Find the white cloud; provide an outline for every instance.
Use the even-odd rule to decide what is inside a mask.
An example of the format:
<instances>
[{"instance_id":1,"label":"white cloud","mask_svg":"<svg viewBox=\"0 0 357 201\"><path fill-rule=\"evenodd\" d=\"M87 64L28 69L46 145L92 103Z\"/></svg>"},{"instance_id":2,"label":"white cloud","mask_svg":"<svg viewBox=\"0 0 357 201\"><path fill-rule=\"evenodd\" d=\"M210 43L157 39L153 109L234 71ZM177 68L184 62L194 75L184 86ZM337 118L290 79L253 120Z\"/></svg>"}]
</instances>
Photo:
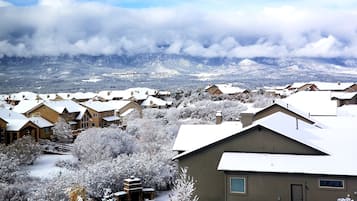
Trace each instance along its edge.
<instances>
[{"instance_id":1,"label":"white cloud","mask_svg":"<svg viewBox=\"0 0 357 201\"><path fill-rule=\"evenodd\" d=\"M3 0L0 0L0 7L3 7L12 6L12 4Z\"/></svg>"},{"instance_id":2,"label":"white cloud","mask_svg":"<svg viewBox=\"0 0 357 201\"><path fill-rule=\"evenodd\" d=\"M357 11L345 10L318 9L315 7L311 9L291 6L270 7L254 10L233 9L229 10L205 10L188 5L174 7L133 9L122 8L96 2L78 2L74 0L40 0L38 5L20 8L12 6L0 8L0 55L17 56L75 54L103 55L118 54L133 54L149 52L163 52L171 54L184 54L196 56L214 57L218 56L237 57L256 57L260 56L275 57L291 56L314 57L333 57L342 56L357 57L357 21L351 19L357 19Z\"/></svg>"}]
</instances>

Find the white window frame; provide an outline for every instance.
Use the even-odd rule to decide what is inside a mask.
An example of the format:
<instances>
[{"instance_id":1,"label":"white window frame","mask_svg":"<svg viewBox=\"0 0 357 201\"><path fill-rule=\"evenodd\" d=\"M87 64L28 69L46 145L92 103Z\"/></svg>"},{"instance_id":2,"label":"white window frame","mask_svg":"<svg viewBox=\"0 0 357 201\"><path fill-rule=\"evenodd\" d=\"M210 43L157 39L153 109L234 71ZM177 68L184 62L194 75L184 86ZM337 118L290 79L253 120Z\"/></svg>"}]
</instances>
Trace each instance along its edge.
<instances>
[{"instance_id":1,"label":"white window frame","mask_svg":"<svg viewBox=\"0 0 357 201\"><path fill-rule=\"evenodd\" d=\"M321 178L319 179L318 180L318 184L319 188L326 189L345 189L345 181L342 179L327 179ZM341 181L342 183L342 187L325 186L321 186L321 180L332 181Z\"/></svg>"},{"instance_id":2,"label":"white window frame","mask_svg":"<svg viewBox=\"0 0 357 201\"><path fill-rule=\"evenodd\" d=\"M247 183L246 179L247 181L246 177L233 176L229 178L229 187L230 193L237 194L245 194L247 193L247 189L246 185ZM244 183L244 191L242 192L236 191L232 191L232 179L243 179Z\"/></svg>"}]
</instances>

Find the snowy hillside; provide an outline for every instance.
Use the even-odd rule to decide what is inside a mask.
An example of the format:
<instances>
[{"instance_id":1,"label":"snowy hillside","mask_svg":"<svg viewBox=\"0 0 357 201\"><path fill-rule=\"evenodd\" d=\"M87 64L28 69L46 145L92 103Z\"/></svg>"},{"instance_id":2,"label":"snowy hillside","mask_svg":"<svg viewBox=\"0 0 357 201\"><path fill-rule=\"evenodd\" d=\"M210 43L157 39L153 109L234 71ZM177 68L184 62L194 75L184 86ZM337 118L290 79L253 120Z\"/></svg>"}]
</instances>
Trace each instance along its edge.
<instances>
[{"instance_id":1,"label":"snowy hillside","mask_svg":"<svg viewBox=\"0 0 357 201\"><path fill-rule=\"evenodd\" d=\"M163 88L163 82L166 89L181 87L203 86L209 83L218 82L241 82L252 87L274 84L284 84L296 81L320 80L327 81L355 81L357 77L357 59L334 58L336 59L288 58L212 58L157 54L142 54L129 56L74 56L21 58L13 57L4 57L0 59L0 77L1 93L11 92L23 90L34 90L38 92L69 91L94 91L104 89L120 89L135 86L148 86L156 88Z\"/></svg>"}]
</instances>

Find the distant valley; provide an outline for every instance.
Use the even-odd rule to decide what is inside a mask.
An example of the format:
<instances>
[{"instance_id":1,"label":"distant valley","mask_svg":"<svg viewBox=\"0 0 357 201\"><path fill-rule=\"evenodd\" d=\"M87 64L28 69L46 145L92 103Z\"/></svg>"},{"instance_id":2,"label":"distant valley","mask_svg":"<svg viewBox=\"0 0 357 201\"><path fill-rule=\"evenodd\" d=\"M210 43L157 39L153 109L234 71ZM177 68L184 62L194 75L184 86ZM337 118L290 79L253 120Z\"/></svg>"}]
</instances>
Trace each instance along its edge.
<instances>
[{"instance_id":1,"label":"distant valley","mask_svg":"<svg viewBox=\"0 0 357 201\"><path fill-rule=\"evenodd\" d=\"M209 58L161 54L143 54L128 56L84 56L36 57L29 58L9 57L0 58L0 93L8 93L22 91L31 91L40 93L59 92L64 91L68 92L81 91L97 91L107 89L120 89L143 86L161 89L195 88L204 86L211 83L232 83L248 88L252 88L270 85L282 85L296 81L339 81L344 82L357 80L357 59L341 58L326 59L322 58L254 58L250 59L240 58Z\"/></svg>"}]
</instances>

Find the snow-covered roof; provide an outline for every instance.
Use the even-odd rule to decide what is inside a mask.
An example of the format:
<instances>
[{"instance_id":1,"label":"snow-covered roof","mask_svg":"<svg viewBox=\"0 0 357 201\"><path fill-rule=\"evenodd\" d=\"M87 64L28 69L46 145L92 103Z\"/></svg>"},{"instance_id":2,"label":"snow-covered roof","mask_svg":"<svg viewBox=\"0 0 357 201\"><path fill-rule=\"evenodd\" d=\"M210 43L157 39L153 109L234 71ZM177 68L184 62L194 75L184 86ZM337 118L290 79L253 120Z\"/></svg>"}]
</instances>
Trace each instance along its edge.
<instances>
[{"instance_id":1,"label":"snow-covered roof","mask_svg":"<svg viewBox=\"0 0 357 201\"><path fill-rule=\"evenodd\" d=\"M86 93L80 92L75 92L77 93L73 93L72 96L73 98L77 100L90 99L94 98L97 94L92 92L84 92Z\"/></svg>"},{"instance_id":2,"label":"snow-covered roof","mask_svg":"<svg viewBox=\"0 0 357 201\"><path fill-rule=\"evenodd\" d=\"M31 110L37 107L43 103L43 101L41 100L23 100L19 102L19 104L13 107L13 111L15 111L15 112L23 114L30 111Z\"/></svg>"},{"instance_id":3,"label":"snow-covered roof","mask_svg":"<svg viewBox=\"0 0 357 201\"><path fill-rule=\"evenodd\" d=\"M111 104L107 102L95 101L87 101L82 103L80 103L84 106L91 109L97 111L95 112L100 112L111 111L115 110L114 106Z\"/></svg>"},{"instance_id":4,"label":"snow-covered roof","mask_svg":"<svg viewBox=\"0 0 357 201\"><path fill-rule=\"evenodd\" d=\"M337 101L335 100L331 100L331 92L329 91L300 91L296 93L291 95L284 99L282 100L285 102L290 105L292 105L302 111L311 115L316 116L332 115L336 115Z\"/></svg>"},{"instance_id":5,"label":"snow-covered roof","mask_svg":"<svg viewBox=\"0 0 357 201\"><path fill-rule=\"evenodd\" d=\"M226 136L219 139L215 139L207 144L197 144L201 146L192 147L194 149L189 149L183 153L176 156L174 159L176 159L202 148L210 144L217 142L235 134L239 134L251 128L259 125L271 130L281 135L301 143L314 149L324 153L328 154L328 152L319 142L321 133L315 134L316 130L323 130L318 127L297 119L296 118L281 112L278 112L256 121L251 125L239 130L236 132ZM206 135L202 135L196 140L192 140L192 138L187 137L180 141L179 140L179 145L184 146L185 143L194 143L190 141L198 141L205 140ZM201 132L198 129L197 132Z\"/></svg>"},{"instance_id":6,"label":"snow-covered roof","mask_svg":"<svg viewBox=\"0 0 357 201\"><path fill-rule=\"evenodd\" d=\"M291 89L297 89L303 87L305 85L310 84L312 83L306 82L296 82L294 83L290 84L292 85L288 85L288 88Z\"/></svg>"},{"instance_id":7,"label":"snow-covered roof","mask_svg":"<svg viewBox=\"0 0 357 201\"><path fill-rule=\"evenodd\" d=\"M338 116L320 116L315 118L328 127L322 129L306 128L312 135L308 140L318 146L328 151L328 155L312 156L300 155L249 153L223 153L218 169L219 170L243 171L266 172L289 173L319 174L357 176L357 162L351 159L357 155L357 151L355 148L355 143L357 140L357 135L355 134L357 118L356 117Z\"/></svg>"},{"instance_id":8,"label":"snow-covered roof","mask_svg":"<svg viewBox=\"0 0 357 201\"><path fill-rule=\"evenodd\" d=\"M337 83L329 82L323 82L313 81L312 83L316 85L319 90L328 91L332 91L336 90L337 91L341 91L346 89L350 87L356 83L350 82L335 82Z\"/></svg>"},{"instance_id":9,"label":"snow-covered roof","mask_svg":"<svg viewBox=\"0 0 357 201\"><path fill-rule=\"evenodd\" d=\"M105 102L97 101L89 101L81 103L84 106L92 109L98 112L110 111L113 110L119 110L121 109L131 102L131 101L116 100L112 100L110 101Z\"/></svg>"},{"instance_id":10,"label":"snow-covered roof","mask_svg":"<svg viewBox=\"0 0 357 201\"><path fill-rule=\"evenodd\" d=\"M148 96L147 98L141 105L145 107L158 106L167 106L172 104L171 102L165 101L159 98L154 97L152 96Z\"/></svg>"},{"instance_id":11,"label":"snow-covered roof","mask_svg":"<svg viewBox=\"0 0 357 201\"><path fill-rule=\"evenodd\" d=\"M284 173L316 174L329 175L344 175L357 176L357 170L356 166L347 165L346 162L348 161L336 161L336 158L332 156L322 156L302 155L280 154L247 153L224 153L222 156L218 166L218 170L227 171L240 171L261 172Z\"/></svg>"},{"instance_id":12,"label":"snow-covered roof","mask_svg":"<svg viewBox=\"0 0 357 201\"><path fill-rule=\"evenodd\" d=\"M23 100L36 100L38 97L36 93L30 92L18 92L20 93L16 93L10 94L9 99L12 100L20 101Z\"/></svg>"},{"instance_id":13,"label":"snow-covered roof","mask_svg":"<svg viewBox=\"0 0 357 201\"><path fill-rule=\"evenodd\" d=\"M130 97L130 92L123 90L116 90L112 91L100 91L98 94L99 97L105 100L122 99L129 99Z\"/></svg>"},{"instance_id":14,"label":"snow-covered roof","mask_svg":"<svg viewBox=\"0 0 357 201\"><path fill-rule=\"evenodd\" d=\"M19 113L4 108L0 108L0 118L6 121L7 123L6 131L19 131L24 125L30 121L30 120L23 115Z\"/></svg>"},{"instance_id":15,"label":"snow-covered roof","mask_svg":"<svg viewBox=\"0 0 357 201\"><path fill-rule=\"evenodd\" d=\"M153 89L144 87L138 87L134 88L130 88L125 91L129 91L130 93L133 92L135 94L141 94L149 96L154 96L158 94L158 90Z\"/></svg>"},{"instance_id":16,"label":"snow-covered roof","mask_svg":"<svg viewBox=\"0 0 357 201\"><path fill-rule=\"evenodd\" d=\"M171 94L171 92L169 91L160 91L159 90L158 95L163 96L170 96Z\"/></svg>"},{"instance_id":17,"label":"snow-covered roof","mask_svg":"<svg viewBox=\"0 0 357 201\"><path fill-rule=\"evenodd\" d=\"M45 101L43 104L60 114L61 114L66 110L70 113L79 113L76 118L76 120L81 120L86 111L86 108L75 102L71 100L59 100L57 101Z\"/></svg>"},{"instance_id":18,"label":"snow-covered roof","mask_svg":"<svg viewBox=\"0 0 357 201\"><path fill-rule=\"evenodd\" d=\"M357 92L331 92L331 98L334 99L345 100L349 100L356 96L357 94Z\"/></svg>"},{"instance_id":19,"label":"snow-covered roof","mask_svg":"<svg viewBox=\"0 0 357 201\"><path fill-rule=\"evenodd\" d=\"M238 133L242 128L242 124L239 122L223 122L222 124L202 125L181 125L178 132L173 148L173 150L178 151L184 151L193 150L196 148L198 148L225 138L234 134Z\"/></svg>"},{"instance_id":20,"label":"snow-covered roof","mask_svg":"<svg viewBox=\"0 0 357 201\"><path fill-rule=\"evenodd\" d=\"M235 87L231 84L217 84L213 85L206 87L206 89L211 88L209 87L215 86L224 94L233 94L242 93L246 91L246 89L238 88L240 87Z\"/></svg>"},{"instance_id":21,"label":"snow-covered roof","mask_svg":"<svg viewBox=\"0 0 357 201\"><path fill-rule=\"evenodd\" d=\"M41 117L31 117L29 118L31 121L32 122L40 128L42 128L51 127L55 125L51 123L45 119Z\"/></svg>"},{"instance_id":22,"label":"snow-covered roof","mask_svg":"<svg viewBox=\"0 0 357 201\"><path fill-rule=\"evenodd\" d=\"M57 94L51 93L53 94L39 94L40 99L45 100L55 100L57 98Z\"/></svg>"},{"instance_id":23,"label":"snow-covered roof","mask_svg":"<svg viewBox=\"0 0 357 201\"><path fill-rule=\"evenodd\" d=\"M131 101L123 100L114 100L106 102L109 106L110 104L112 108L113 107L116 110L122 109L124 107L130 103L131 103Z\"/></svg>"},{"instance_id":24,"label":"snow-covered roof","mask_svg":"<svg viewBox=\"0 0 357 201\"><path fill-rule=\"evenodd\" d=\"M0 100L3 101L7 100L9 97L9 95L7 94L0 94Z\"/></svg>"},{"instance_id":25,"label":"snow-covered roof","mask_svg":"<svg viewBox=\"0 0 357 201\"><path fill-rule=\"evenodd\" d=\"M65 100L69 100L73 99L73 94L71 93L57 93L57 94L61 99Z\"/></svg>"},{"instance_id":26,"label":"snow-covered roof","mask_svg":"<svg viewBox=\"0 0 357 201\"><path fill-rule=\"evenodd\" d=\"M107 117L103 117L103 121L104 120L108 122L110 122L120 120L120 117L116 116L109 116Z\"/></svg>"},{"instance_id":27,"label":"snow-covered roof","mask_svg":"<svg viewBox=\"0 0 357 201\"><path fill-rule=\"evenodd\" d=\"M286 103L282 100L281 99L278 99L274 100L274 103L264 108L250 108L246 111L241 112L244 113L252 113L256 114L265 110L275 105L277 105L298 115L304 118L305 119L310 121L316 124L317 126L322 127L324 126L315 119L309 115L309 114L302 111L290 104L290 105Z\"/></svg>"}]
</instances>

